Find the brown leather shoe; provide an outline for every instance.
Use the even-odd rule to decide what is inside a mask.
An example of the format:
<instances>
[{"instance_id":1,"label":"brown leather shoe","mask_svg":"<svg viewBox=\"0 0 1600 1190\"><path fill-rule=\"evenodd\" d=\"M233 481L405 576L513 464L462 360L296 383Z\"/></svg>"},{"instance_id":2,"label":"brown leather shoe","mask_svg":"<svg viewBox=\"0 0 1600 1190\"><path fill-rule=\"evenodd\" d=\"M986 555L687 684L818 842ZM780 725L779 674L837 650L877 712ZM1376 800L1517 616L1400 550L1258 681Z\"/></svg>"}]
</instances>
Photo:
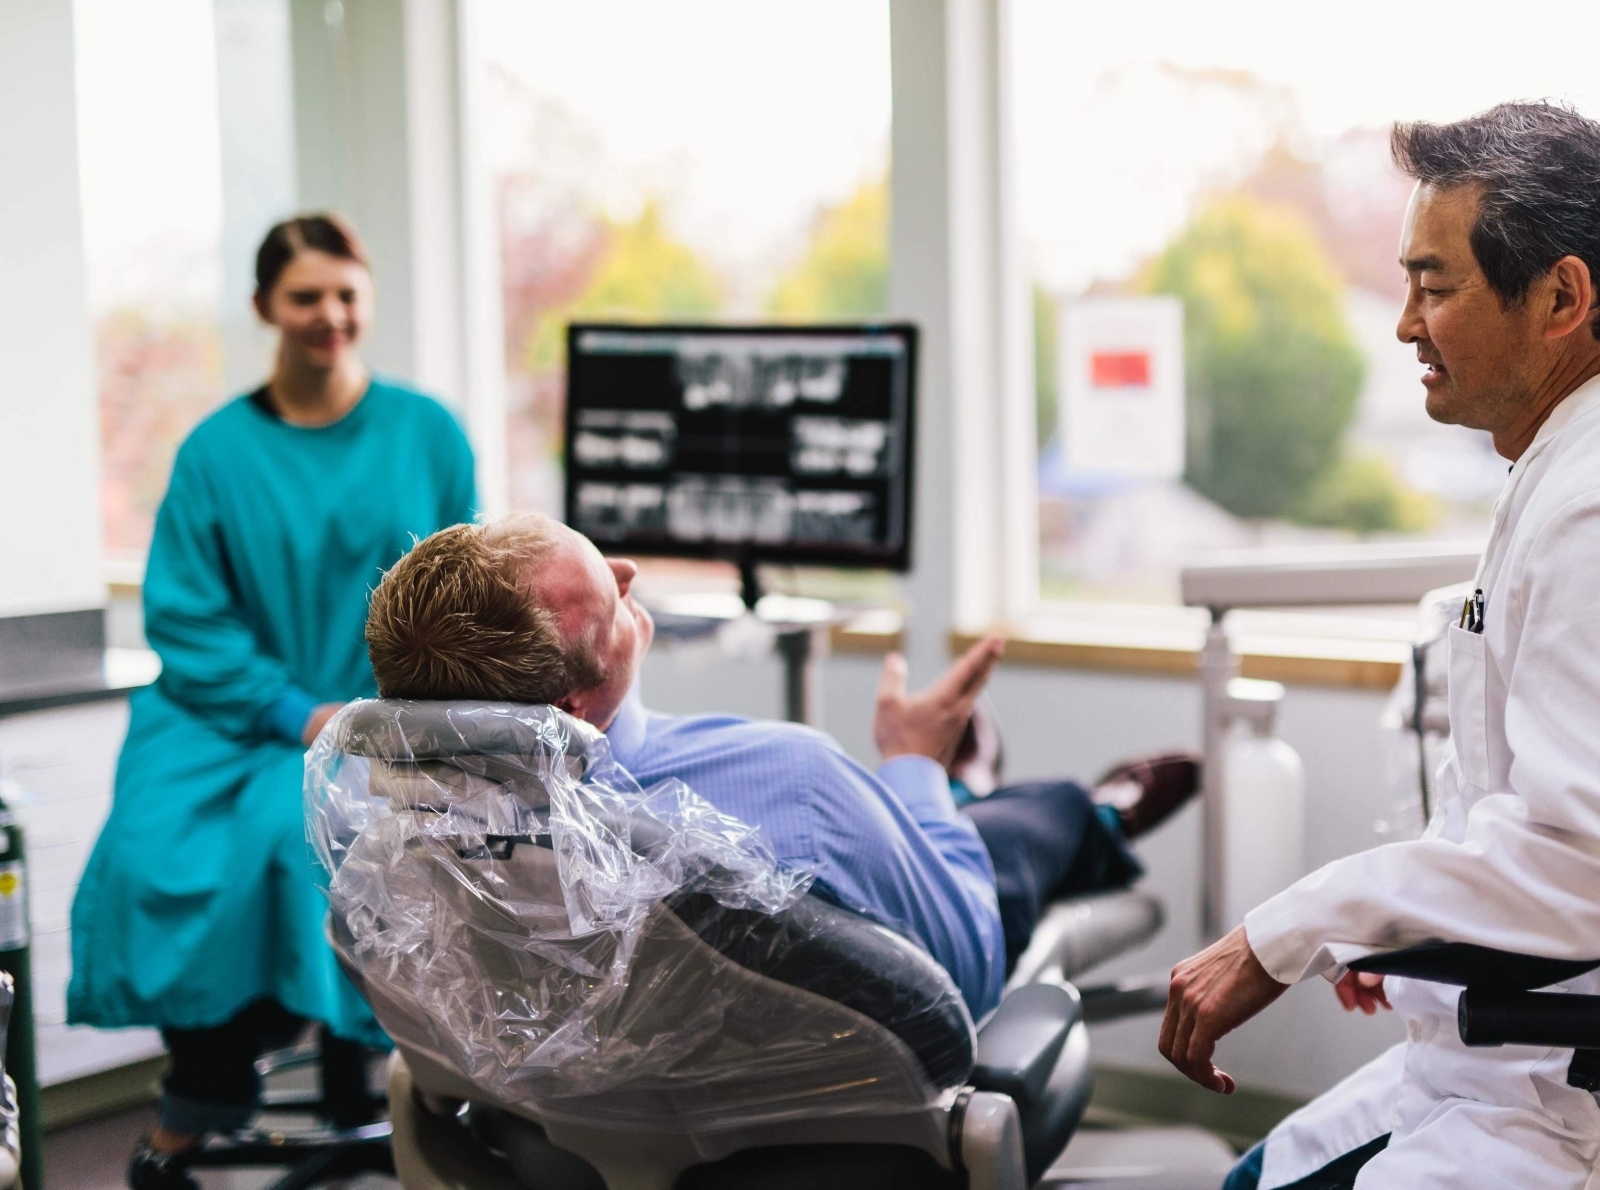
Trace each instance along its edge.
<instances>
[{"instance_id":1,"label":"brown leather shoe","mask_svg":"<svg viewBox=\"0 0 1600 1190\"><path fill-rule=\"evenodd\" d=\"M1149 832L1168 818L1200 790L1201 758L1194 754L1180 752L1160 755L1119 764L1104 774L1096 784L1092 797L1097 803L1111 805L1117 810L1126 837L1131 840Z\"/></svg>"},{"instance_id":2,"label":"brown leather shoe","mask_svg":"<svg viewBox=\"0 0 1600 1190\"><path fill-rule=\"evenodd\" d=\"M975 798L986 797L999 786L1004 765L1003 744L995 717L980 704L975 706L955 755L946 771L951 778L961 781Z\"/></svg>"}]
</instances>

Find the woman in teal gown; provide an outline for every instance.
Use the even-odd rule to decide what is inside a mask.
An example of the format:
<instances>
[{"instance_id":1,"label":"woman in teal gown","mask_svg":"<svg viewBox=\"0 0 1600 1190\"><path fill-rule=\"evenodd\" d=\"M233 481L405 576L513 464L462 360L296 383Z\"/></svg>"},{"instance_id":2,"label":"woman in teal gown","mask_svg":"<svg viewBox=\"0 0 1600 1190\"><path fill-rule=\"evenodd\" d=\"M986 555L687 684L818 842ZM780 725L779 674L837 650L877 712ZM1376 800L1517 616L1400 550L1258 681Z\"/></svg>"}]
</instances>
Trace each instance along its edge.
<instances>
[{"instance_id":1,"label":"woman in teal gown","mask_svg":"<svg viewBox=\"0 0 1600 1190\"><path fill-rule=\"evenodd\" d=\"M415 538L473 517L474 471L470 447L452 415L429 397L369 375L356 350L371 302L364 251L352 230L335 218L310 215L274 227L257 258L257 309L281 334L277 362L269 384L222 407L198 426L180 448L156 524L143 590L146 636L163 663L158 682L132 696L129 729L117 769L113 807L84 873L72 910L71 1021L103 1027L162 1027L172 1059L156 1131L135 1156L129 1179L141 1190L193 1184L165 1158L249 1117L258 1091L250 1063L275 1035L309 1017L351 1041L382 1040L369 1012L339 971L323 936L325 901L313 882L304 836L301 794L304 749L339 704L376 693L364 644L369 592Z\"/></svg>"}]
</instances>

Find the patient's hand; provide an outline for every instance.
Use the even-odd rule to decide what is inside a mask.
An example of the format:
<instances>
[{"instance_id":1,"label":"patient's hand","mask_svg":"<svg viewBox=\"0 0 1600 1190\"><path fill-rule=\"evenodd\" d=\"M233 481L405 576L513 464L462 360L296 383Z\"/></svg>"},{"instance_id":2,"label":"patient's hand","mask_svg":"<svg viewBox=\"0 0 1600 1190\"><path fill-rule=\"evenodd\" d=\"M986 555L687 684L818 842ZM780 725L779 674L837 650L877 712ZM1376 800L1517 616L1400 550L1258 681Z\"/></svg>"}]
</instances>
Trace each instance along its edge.
<instances>
[{"instance_id":1,"label":"patient's hand","mask_svg":"<svg viewBox=\"0 0 1600 1190\"><path fill-rule=\"evenodd\" d=\"M1368 1016L1375 1015L1379 1006L1389 1011L1393 1007L1387 999L1382 974L1349 971L1334 985L1339 1001L1347 1011L1359 1010Z\"/></svg>"},{"instance_id":2,"label":"patient's hand","mask_svg":"<svg viewBox=\"0 0 1600 1190\"><path fill-rule=\"evenodd\" d=\"M1217 1041L1280 997L1289 986L1273 979L1254 955L1242 925L1205 950L1178 964L1173 970L1159 1044L1160 1053L1186 1077L1216 1092L1232 1094L1236 1081L1211 1063Z\"/></svg>"},{"instance_id":3,"label":"patient's hand","mask_svg":"<svg viewBox=\"0 0 1600 1190\"><path fill-rule=\"evenodd\" d=\"M885 658L880 679L873 730L875 742L884 761L903 755L927 756L946 766L953 760L974 705L1005 648L1003 638L990 634L972 646L929 688L916 696L907 695L907 662L896 652Z\"/></svg>"}]
</instances>

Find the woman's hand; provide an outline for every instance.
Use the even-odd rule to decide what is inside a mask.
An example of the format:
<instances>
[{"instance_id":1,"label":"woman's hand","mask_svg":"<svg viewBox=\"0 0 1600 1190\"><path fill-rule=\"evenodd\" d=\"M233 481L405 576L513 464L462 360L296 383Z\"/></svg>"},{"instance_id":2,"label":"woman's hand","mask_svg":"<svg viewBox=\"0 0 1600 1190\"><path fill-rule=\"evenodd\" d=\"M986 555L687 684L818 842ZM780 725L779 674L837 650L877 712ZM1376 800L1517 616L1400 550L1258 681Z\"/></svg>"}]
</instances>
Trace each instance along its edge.
<instances>
[{"instance_id":1,"label":"woman's hand","mask_svg":"<svg viewBox=\"0 0 1600 1190\"><path fill-rule=\"evenodd\" d=\"M332 716L346 704L342 702L326 702L315 706L308 717L302 733L302 744L309 749Z\"/></svg>"},{"instance_id":2,"label":"woman's hand","mask_svg":"<svg viewBox=\"0 0 1600 1190\"><path fill-rule=\"evenodd\" d=\"M1334 986L1337 997L1346 1011L1359 1010L1369 1016L1375 1015L1379 1006L1386 1010L1393 1010L1384 990L1384 978L1381 974L1349 971Z\"/></svg>"}]
</instances>

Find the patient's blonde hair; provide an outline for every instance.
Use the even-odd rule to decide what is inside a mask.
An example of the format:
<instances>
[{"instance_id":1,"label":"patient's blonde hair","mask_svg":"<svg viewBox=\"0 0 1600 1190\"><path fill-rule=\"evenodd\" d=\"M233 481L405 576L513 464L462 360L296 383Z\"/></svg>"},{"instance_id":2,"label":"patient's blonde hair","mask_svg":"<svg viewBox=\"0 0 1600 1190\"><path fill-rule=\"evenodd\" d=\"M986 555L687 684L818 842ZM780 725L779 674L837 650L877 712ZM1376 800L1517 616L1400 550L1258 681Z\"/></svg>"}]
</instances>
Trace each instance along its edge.
<instances>
[{"instance_id":1,"label":"patient's blonde hair","mask_svg":"<svg viewBox=\"0 0 1600 1190\"><path fill-rule=\"evenodd\" d=\"M555 521L528 512L484 524L453 526L421 540L387 572L372 597L366 629L369 657L382 698L555 703L570 694L599 686L604 676L588 640L564 641L554 615L533 601L530 578L561 541Z\"/></svg>"}]
</instances>

